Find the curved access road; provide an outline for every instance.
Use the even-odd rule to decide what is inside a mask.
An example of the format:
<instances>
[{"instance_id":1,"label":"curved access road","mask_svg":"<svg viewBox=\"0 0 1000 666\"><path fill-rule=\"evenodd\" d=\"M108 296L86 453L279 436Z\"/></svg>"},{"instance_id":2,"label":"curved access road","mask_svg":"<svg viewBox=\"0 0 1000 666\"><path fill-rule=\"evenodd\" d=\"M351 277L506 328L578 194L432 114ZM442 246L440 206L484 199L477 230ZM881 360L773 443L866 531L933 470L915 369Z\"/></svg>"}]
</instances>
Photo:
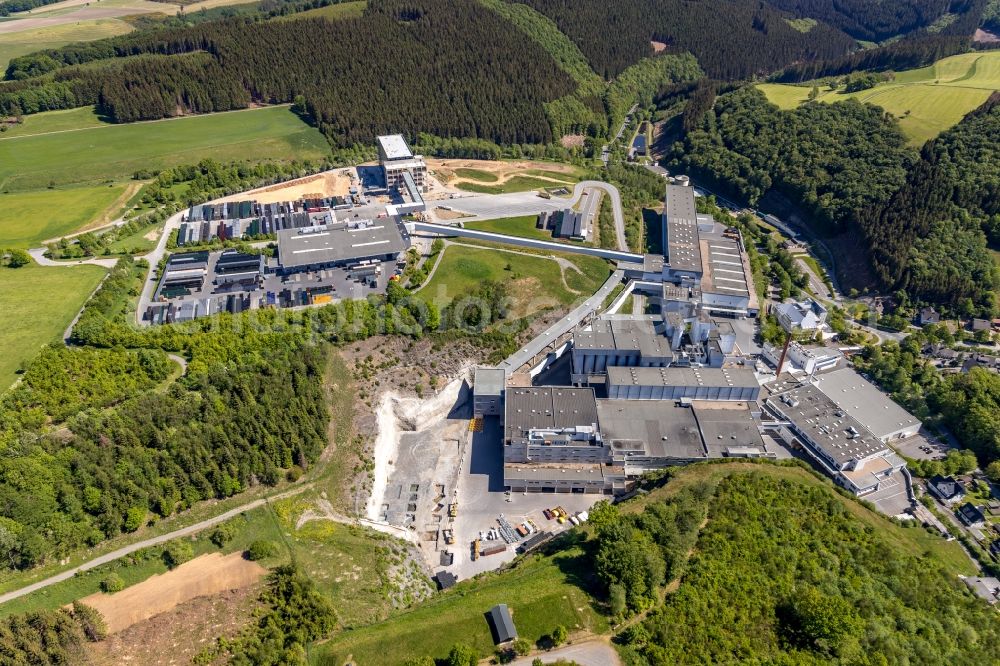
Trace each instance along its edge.
<instances>
[{"instance_id":1,"label":"curved access road","mask_svg":"<svg viewBox=\"0 0 1000 666\"><path fill-rule=\"evenodd\" d=\"M84 265L96 265L108 268L113 268L117 262L117 258L94 258L78 260L56 261L48 258L43 255L47 248L34 248L27 251L35 262L44 267L60 267Z\"/></svg>"},{"instance_id":2,"label":"curved access road","mask_svg":"<svg viewBox=\"0 0 1000 666\"><path fill-rule=\"evenodd\" d=\"M143 288L138 300L136 310L136 324L143 325L142 317L150 304L158 281L155 270L160 261L165 255L167 248L167 244L172 233L180 224L187 209L183 209L167 219L162 232L155 248L141 257L149 263L149 270L143 284Z\"/></svg>"},{"instance_id":3,"label":"curved access road","mask_svg":"<svg viewBox=\"0 0 1000 666\"><path fill-rule=\"evenodd\" d=\"M236 507L223 513L182 528L128 545L95 558L89 561L19 589L0 595L0 604L10 601L71 578L79 572L86 571L119 559L139 550L158 545L174 539L191 535L230 519L240 514L257 508L272 500L277 500L298 494L309 488L312 484L304 484L296 488L267 498L261 498Z\"/></svg>"},{"instance_id":4,"label":"curved access road","mask_svg":"<svg viewBox=\"0 0 1000 666\"><path fill-rule=\"evenodd\" d=\"M616 236L617 248L624 252L630 252L625 235L623 211L619 191L615 186L603 181L588 180L577 183L574 188L570 205L575 205L581 198L586 189L596 189L601 191L611 198ZM599 215L599 210L595 215Z\"/></svg>"}]
</instances>

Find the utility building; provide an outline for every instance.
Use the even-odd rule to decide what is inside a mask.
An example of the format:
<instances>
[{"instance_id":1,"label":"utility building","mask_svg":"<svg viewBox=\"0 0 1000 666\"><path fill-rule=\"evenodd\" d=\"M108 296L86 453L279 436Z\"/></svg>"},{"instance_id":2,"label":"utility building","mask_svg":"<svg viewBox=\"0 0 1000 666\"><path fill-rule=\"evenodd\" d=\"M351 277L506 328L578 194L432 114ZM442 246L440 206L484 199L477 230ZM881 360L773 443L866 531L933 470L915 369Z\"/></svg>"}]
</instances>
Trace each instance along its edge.
<instances>
[{"instance_id":1,"label":"utility building","mask_svg":"<svg viewBox=\"0 0 1000 666\"><path fill-rule=\"evenodd\" d=\"M696 207L693 188L675 185L667 185L666 190L662 237L663 248L668 264L664 270L664 278L668 280L690 281L695 282L701 279L703 271Z\"/></svg>"},{"instance_id":2,"label":"utility building","mask_svg":"<svg viewBox=\"0 0 1000 666\"><path fill-rule=\"evenodd\" d=\"M864 425L839 406L813 383L795 385L787 391L784 381L773 385L774 394L765 400L769 411L779 419L777 430L782 439L791 444L798 444L838 483L858 496L870 496L881 490L891 491L904 483L900 472L906 465L905 461Z\"/></svg>"},{"instance_id":3,"label":"utility building","mask_svg":"<svg viewBox=\"0 0 1000 666\"><path fill-rule=\"evenodd\" d=\"M829 373L818 375L814 381L816 387L843 411L858 421L882 442L887 443L892 440L904 439L917 434L922 422L901 407L887 395L851 368L843 368Z\"/></svg>"},{"instance_id":4,"label":"utility building","mask_svg":"<svg viewBox=\"0 0 1000 666\"><path fill-rule=\"evenodd\" d=\"M479 367L475 369L473 390L474 404L474 416L478 417L489 416L503 416L506 373L502 368Z\"/></svg>"}]
</instances>

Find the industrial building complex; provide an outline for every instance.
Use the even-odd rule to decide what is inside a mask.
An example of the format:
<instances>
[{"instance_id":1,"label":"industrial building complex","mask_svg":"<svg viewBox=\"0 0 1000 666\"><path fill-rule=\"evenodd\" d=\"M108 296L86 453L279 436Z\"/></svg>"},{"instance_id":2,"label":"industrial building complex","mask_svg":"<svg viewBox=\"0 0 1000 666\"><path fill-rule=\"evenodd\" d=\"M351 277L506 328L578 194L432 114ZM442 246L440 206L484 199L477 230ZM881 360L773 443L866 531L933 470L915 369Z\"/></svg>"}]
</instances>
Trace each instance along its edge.
<instances>
[{"instance_id":1,"label":"industrial building complex","mask_svg":"<svg viewBox=\"0 0 1000 666\"><path fill-rule=\"evenodd\" d=\"M413 234L452 235L599 257L617 265L601 288L497 366L476 368L471 396L478 433L489 419L507 492L625 494L641 475L669 466L722 458L779 458L803 455L847 490L875 501L900 494L912 500L904 460L892 446L916 435L922 424L852 369L839 350L790 342L781 349L755 346L753 320L762 310L742 231L697 211L694 187L666 184L660 253L640 254L592 245L593 209L582 213L547 197L536 225L571 244L505 235L424 221L424 195L432 185L423 157L414 154L400 135L378 137L379 160L347 198L309 196L294 202L264 204L248 201L192 207L180 227L178 246L203 243L206 239L264 238L273 243L273 257L232 249L175 253L166 262L145 319L153 323L185 321L204 315L266 307L308 306L384 292L390 279L400 271ZM770 311L787 332L820 331L826 326L827 307L812 299L775 305ZM643 305L630 314L618 314L623 300L631 296ZM367 197L378 197L378 205L368 205Z\"/></svg>"},{"instance_id":2,"label":"industrial building complex","mask_svg":"<svg viewBox=\"0 0 1000 666\"><path fill-rule=\"evenodd\" d=\"M792 343L783 350L767 347L750 351L737 329L738 320L757 316L761 308L740 231L697 213L692 187L667 185L662 234L663 255L638 255L618 261L619 274L633 293L646 295L647 313L626 315L587 310L566 318L569 329L545 331L546 346L533 342L499 367L476 369L473 390L476 418L501 418L504 485L510 492L594 493L622 494L630 491L636 478L655 469L717 458L782 458L802 452L845 489L868 499L910 497L904 461L888 444L915 435L922 424L849 367L840 367L842 352ZM827 310L817 302L789 303L776 313L785 329L814 329L824 325ZM569 380L549 381L547 371L561 357ZM778 367L777 374L764 370L763 359Z\"/></svg>"}]
</instances>

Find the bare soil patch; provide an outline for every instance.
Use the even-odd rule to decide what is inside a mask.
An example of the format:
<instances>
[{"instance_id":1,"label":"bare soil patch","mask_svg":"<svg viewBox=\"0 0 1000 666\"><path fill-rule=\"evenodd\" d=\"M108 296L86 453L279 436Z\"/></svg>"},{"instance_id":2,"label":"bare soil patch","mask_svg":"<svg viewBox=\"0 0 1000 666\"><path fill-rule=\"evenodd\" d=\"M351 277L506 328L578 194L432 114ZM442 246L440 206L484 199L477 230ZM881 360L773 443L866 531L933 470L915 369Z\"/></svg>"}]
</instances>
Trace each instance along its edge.
<instances>
[{"instance_id":1,"label":"bare soil patch","mask_svg":"<svg viewBox=\"0 0 1000 666\"><path fill-rule=\"evenodd\" d=\"M217 637L232 638L250 621L263 584L262 582L244 588L201 597L182 603L171 610L134 625L98 643L88 643L92 661L99 666L125 664L190 664L196 654L213 643Z\"/></svg>"},{"instance_id":2,"label":"bare soil patch","mask_svg":"<svg viewBox=\"0 0 1000 666\"><path fill-rule=\"evenodd\" d=\"M667 47L667 43L651 40L650 44L653 49L654 53L660 53L664 51Z\"/></svg>"},{"instance_id":3,"label":"bare soil patch","mask_svg":"<svg viewBox=\"0 0 1000 666\"><path fill-rule=\"evenodd\" d=\"M287 201L294 201L313 194L323 197L348 195L351 181L346 169L337 169L274 185L269 186L230 196L220 201L228 201L252 199L260 203L273 203Z\"/></svg>"},{"instance_id":4,"label":"bare soil patch","mask_svg":"<svg viewBox=\"0 0 1000 666\"><path fill-rule=\"evenodd\" d=\"M975 31L973 38L973 42L988 43L995 43L1000 42L1000 36L980 28Z\"/></svg>"},{"instance_id":5,"label":"bare soil patch","mask_svg":"<svg viewBox=\"0 0 1000 666\"><path fill-rule=\"evenodd\" d=\"M459 219L467 217L471 217L471 215L459 211L447 210L441 207L437 207L434 211L435 216L440 220L450 220Z\"/></svg>"},{"instance_id":6,"label":"bare soil patch","mask_svg":"<svg viewBox=\"0 0 1000 666\"><path fill-rule=\"evenodd\" d=\"M456 175L455 169L473 169L491 173L497 177L497 181L492 181L486 184L493 185L499 185L516 176L523 175L525 171L536 169L551 172L565 173L568 177L574 174L573 166L557 163L525 160L515 161L504 161L461 159L438 159L432 158L426 160L429 170L433 171L439 180L446 185L452 185L457 182L482 182L473 179L461 178ZM531 176L543 180L555 180L542 176Z\"/></svg>"},{"instance_id":7,"label":"bare soil patch","mask_svg":"<svg viewBox=\"0 0 1000 666\"><path fill-rule=\"evenodd\" d=\"M109 634L114 634L162 613L173 610L179 605L201 596L212 595L229 590L236 590L253 585L266 573L266 569L256 563L243 559L241 552L225 555L213 553L198 557L166 573L153 576L143 582L111 595L97 593L84 598L82 602L97 609L105 619Z\"/></svg>"},{"instance_id":8,"label":"bare soil patch","mask_svg":"<svg viewBox=\"0 0 1000 666\"><path fill-rule=\"evenodd\" d=\"M560 143L564 148L584 147L585 136L581 134L569 134L564 136L560 139Z\"/></svg>"}]
</instances>

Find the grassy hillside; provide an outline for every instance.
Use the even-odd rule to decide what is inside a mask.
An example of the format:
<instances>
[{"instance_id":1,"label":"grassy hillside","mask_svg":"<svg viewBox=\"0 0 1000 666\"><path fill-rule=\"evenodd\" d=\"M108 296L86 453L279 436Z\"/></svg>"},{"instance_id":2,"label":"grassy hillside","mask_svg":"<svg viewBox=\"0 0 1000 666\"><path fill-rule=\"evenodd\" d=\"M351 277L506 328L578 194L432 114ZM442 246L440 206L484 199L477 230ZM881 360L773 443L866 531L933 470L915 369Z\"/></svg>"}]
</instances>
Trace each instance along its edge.
<instances>
[{"instance_id":1,"label":"grassy hillside","mask_svg":"<svg viewBox=\"0 0 1000 666\"><path fill-rule=\"evenodd\" d=\"M953 56L938 61L928 67L896 73L893 80L878 85L871 89L848 93L825 86L820 88L818 100L829 103L851 99L880 106L895 117L913 145L920 145L958 123L965 114L982 104L994 90L1000 90L1000 52L976 52ZM771 102L784 109L794 108L808 100L812 85L759 84L760 88Z\"/></svg>"},{"instance_id":2,"label":"grassy hillside","mask_svg":"<svg viewBox=\"0 0 1000 666\"><path fill-rule=\"evenodd\" d=\"M492 652L493 640L483 614L497 603L506 603L514 615L519 635L533 642L552 631L555 626L560 624L573 631L601 633L607 630L607 620L596 611L592 600L575 582L588 576L586 557L580 549L573 548L551 557L531 559L513 570L499 574L487 574L472 581L462 583L448 592L379 624L344 632L314 651L313 663L338 666L352 659L356 664L392 666L402 664L409 658L428 655L443 657L455 642L472 646L484 655Z\"/></svg>"},{"instance_id":3,"label":"grassy hillside","mask_svg":"<svg viewBox=\"0 0 1000 666\"><path fill-rule=\"evenodd\" d=\"M434 300L441 307L455 299L475 292L482 282L489 280L509 283L515 314L522 317L546 307L570 304L581 296L592 294L608 276L608 264L599 258L565 255L560 258L571 263L562 268L556 260L540 253L535 256L513 248L511 252L497 250L503 246L490 243L468 243L482 246L483 249L453 245L446 248L439 260L432 278L419 291L421 296Z\"/></svg>"},{"instance_id":4,"label":"grassy hillside","mask_svg":"<svg viewBox=\"0 0 1000 666\"><path fill-rule=\"evenodd\" d=\"M0 392L5 391L14 380L21 363L34 357L42 345L61 340L64 331L105 274L105 269L95 266L44 268L32 264L18 269L0 268L0 312L2 312L3 324L0 328L0 349L4 350L0 358Z\"/></svg>"},{"instance_id":5,"label":"grassy hillside","mask_svg":"<svg viewBox=\"0 0 1000 666\"><path fill-rule=\"evenodd\" d=\"M266 159L308 159L321 157L327 153L327 143L316 129L306 125L285 106L188 117L143 123L94 126L94 120L76 110L83 129L0 138L0 189L23 190L45 187L52 181L58 184L102 181L108 179L127 179L138 169L157 169L182 164L191 164L207 158L223 161Z\"/></svg>"},{"instance_id":6,"label":"grassy hillside","mask_svg":"<svg viewBox=\"0 0 1000 666\"><path fill-rule=\"evenodd\" d=\"M83 227L116 204L120 206L125 203L119 200L126 191L127 186L124 182L109 186L99 185L93 186L38 190L28 192L0 193L0 247L15 247L28 248L40 246L43 240L62 237Z\"/></svg>"}]
</instances>

